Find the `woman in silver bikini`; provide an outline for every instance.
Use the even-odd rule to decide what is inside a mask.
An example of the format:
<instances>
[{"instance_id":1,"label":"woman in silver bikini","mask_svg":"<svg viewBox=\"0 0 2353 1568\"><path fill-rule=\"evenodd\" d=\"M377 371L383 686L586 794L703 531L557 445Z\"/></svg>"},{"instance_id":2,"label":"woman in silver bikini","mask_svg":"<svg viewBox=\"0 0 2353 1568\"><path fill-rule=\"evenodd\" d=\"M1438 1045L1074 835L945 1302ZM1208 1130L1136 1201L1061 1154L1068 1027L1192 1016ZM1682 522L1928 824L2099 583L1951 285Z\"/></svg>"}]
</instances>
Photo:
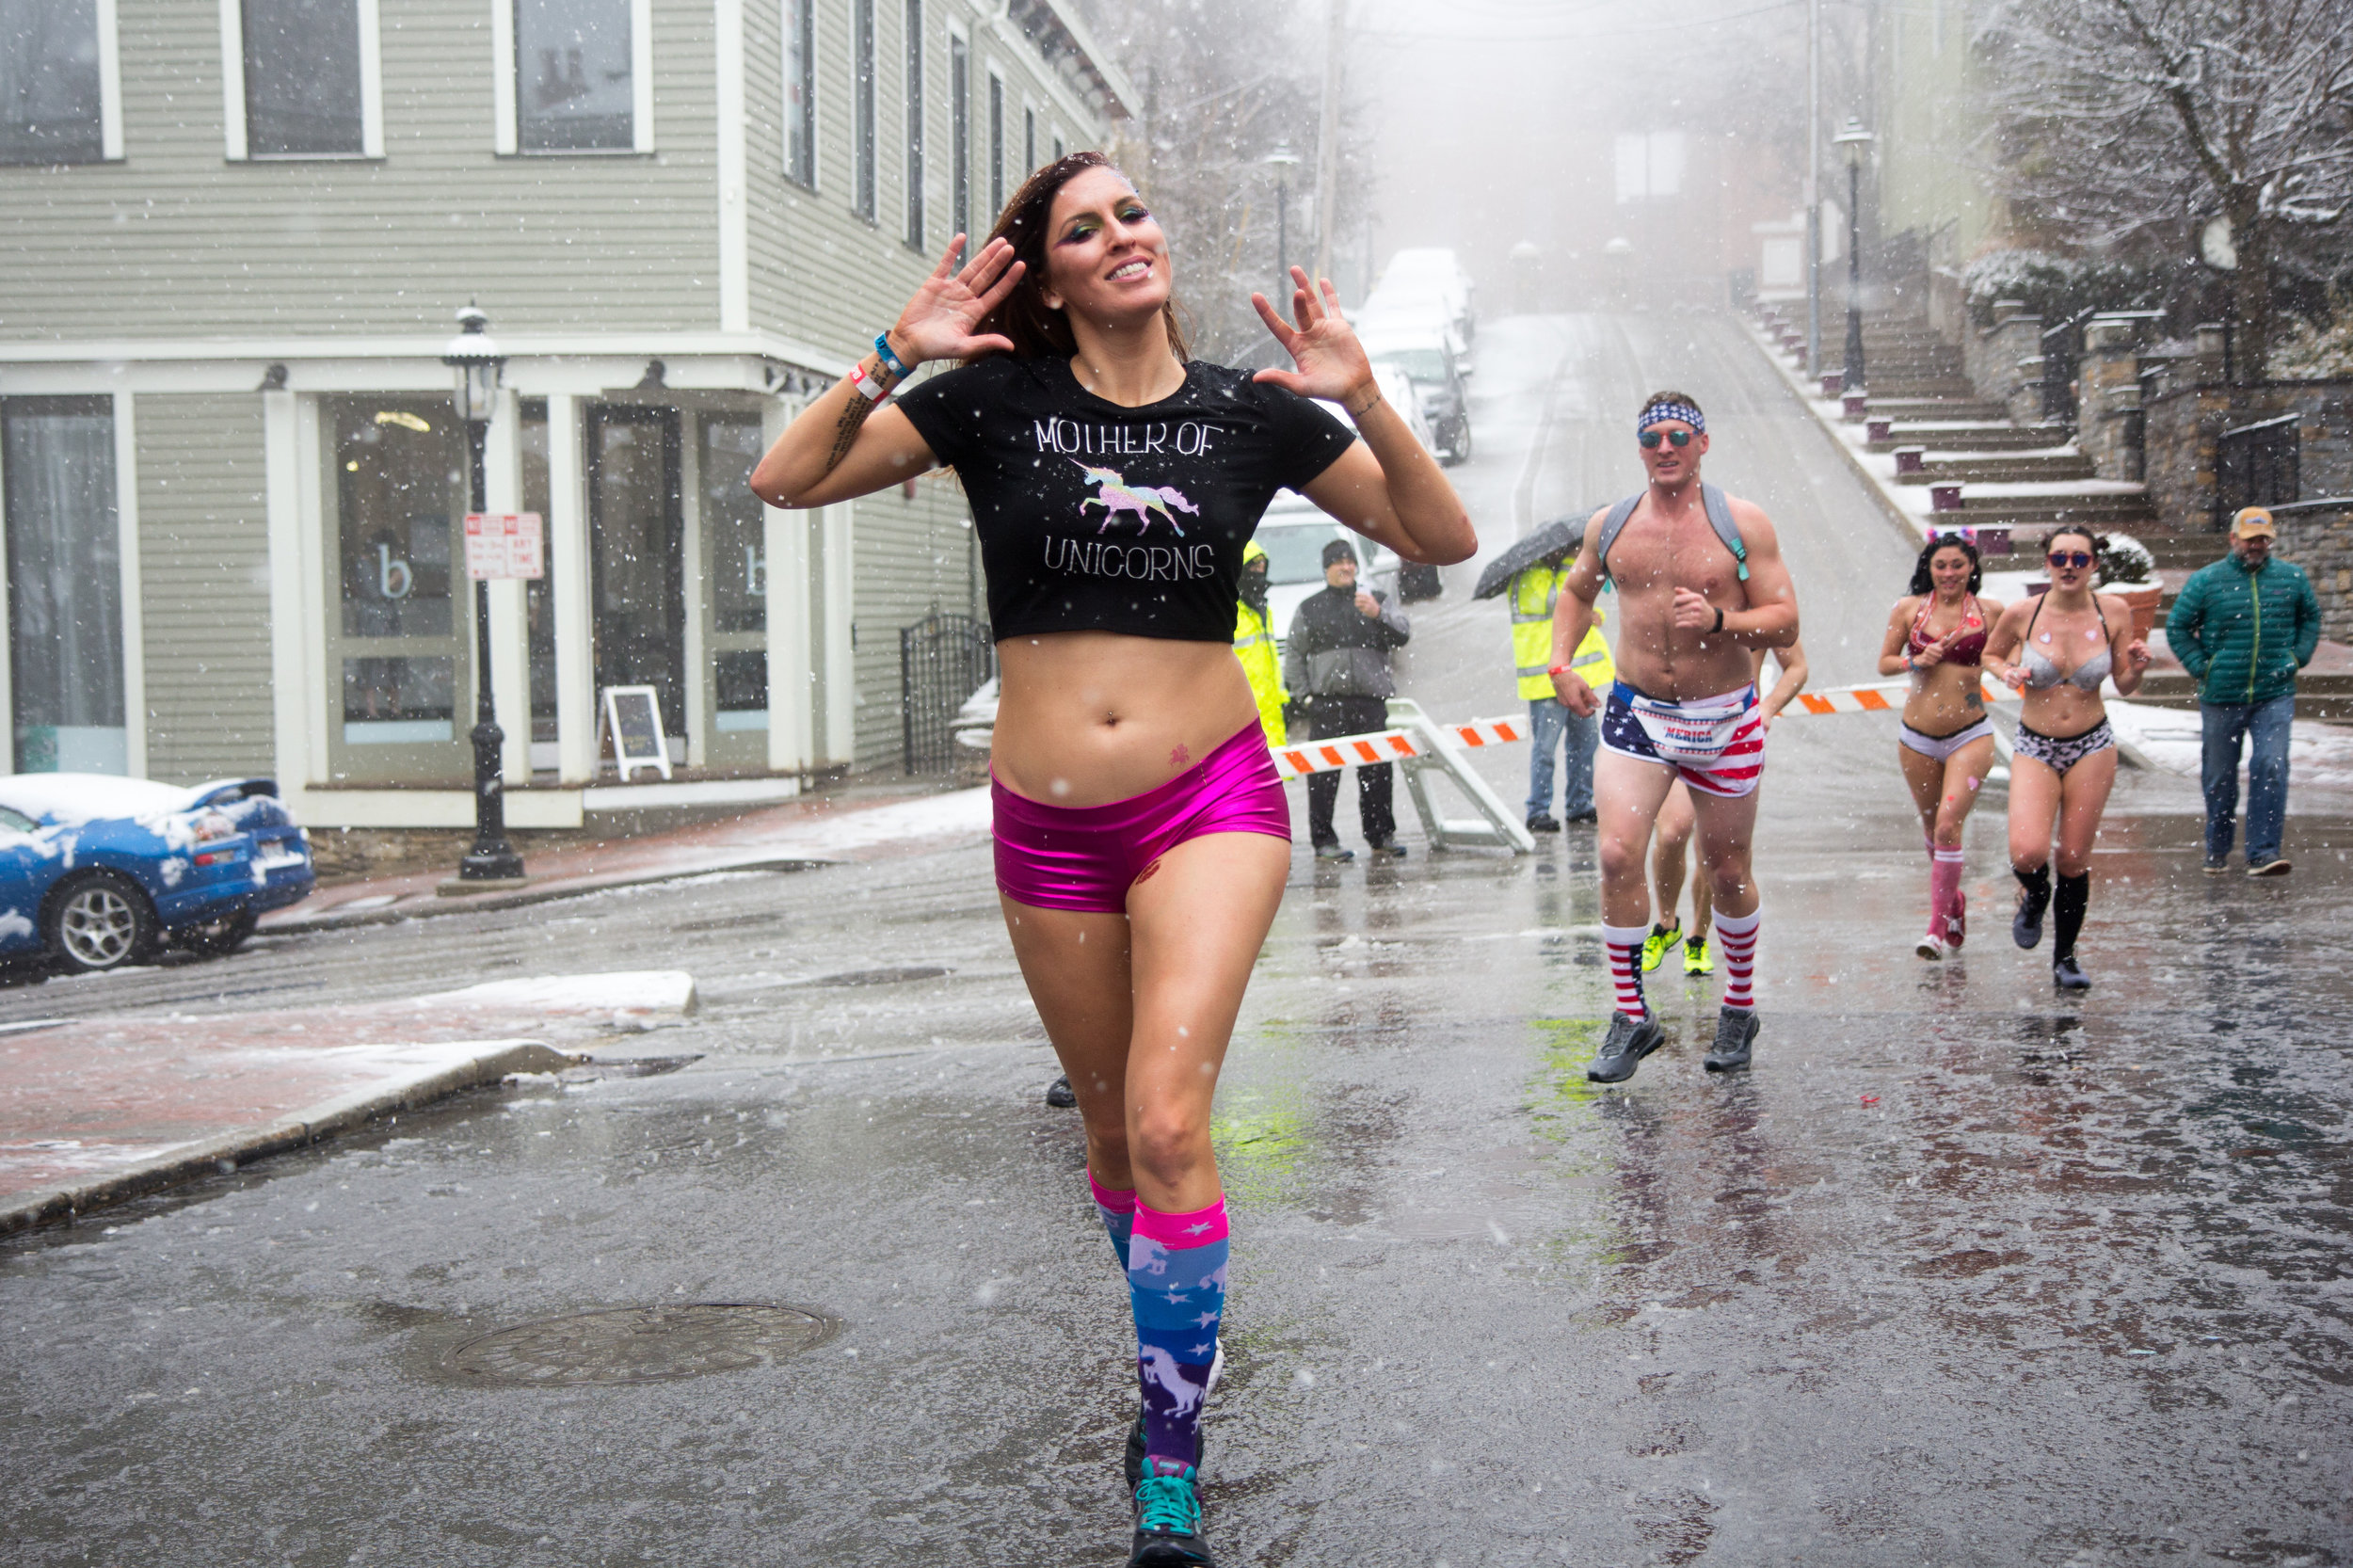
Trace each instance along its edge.
<instances>
[{"instance_id":1,"label":"woman in silver bikini","mask_svg":"<svg viewBox=\"0 0 2353 1568\"><path fill-rule=\"evenodd\" d=\"M1977 547L1956 535L1931 539L1920 553L1908 594L1893 606L1879 662L1881 676L1909 675L1913 685L1902 712L1897 760L1922 822L1931 863L1931 904L1927 929L1914 947L1920 958L1937 961L1961 948L1965 936L1965 900L1961 888L1963 827L1993 761L1995 739L1984 707L1980 666L1989 633L2005 606L1977 597L1983 578Z\"/></svg>"},{"instance_id":2,"label":"woman in silver bikini","mask_svg":"<svg viewBox=\"0 0 2353 1568\"><path fill-rule=\"evenodd\" d=\"M2061 526L2045 539L2049 591L2010 605L1997 620L1983 655L1984 668L2024 695L2009 792L2009 840L2013 872L2022 888L2012 932L2019 948L2038 946L2046 905L2057 914L2052 975L2060 990L2084 990L2090 984L2073 953L2088 905L2089 856L2116 773L2117 752L2101 695L2102 682L2112 680L2121 696L2136 693L2152 660L2147 645L2132 633L2130 611L2121 600L2091 592L2099 541L2085 529ZM2057 842L2056 892L2050 864L2055 827Z\"/></svg>"}]
</instances>

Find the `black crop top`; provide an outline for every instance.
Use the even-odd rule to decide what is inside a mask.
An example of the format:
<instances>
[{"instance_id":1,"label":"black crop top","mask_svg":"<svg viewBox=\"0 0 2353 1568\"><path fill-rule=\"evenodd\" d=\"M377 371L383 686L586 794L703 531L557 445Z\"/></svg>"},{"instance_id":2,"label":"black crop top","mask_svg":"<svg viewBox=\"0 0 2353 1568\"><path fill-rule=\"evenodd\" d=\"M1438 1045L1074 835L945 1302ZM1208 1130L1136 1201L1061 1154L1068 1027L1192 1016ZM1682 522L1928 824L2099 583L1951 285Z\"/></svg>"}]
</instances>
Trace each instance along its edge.
<instances>
[{"instance_id":1,"label":"black crop top","mask_svg":"<svg viewBox=\"0 0 2353 1568\"><path fill-rule=\"evenodd\" d=\"M1310 399L1251 379L1250 372L1193 361L1181 388L1164 400L1130 409L1096 397L1079 385L1066 359L998 356L937 376L899 394L898 404L937 459L956 470L971 507L985 572L992 633L998 639L1033 632L1095 630L1179 640L1227 642L1233 637L1241 552L1277 489L1301 488L1328 468L1355 439L1350 428Z\"/></svg>"}]
</instances>

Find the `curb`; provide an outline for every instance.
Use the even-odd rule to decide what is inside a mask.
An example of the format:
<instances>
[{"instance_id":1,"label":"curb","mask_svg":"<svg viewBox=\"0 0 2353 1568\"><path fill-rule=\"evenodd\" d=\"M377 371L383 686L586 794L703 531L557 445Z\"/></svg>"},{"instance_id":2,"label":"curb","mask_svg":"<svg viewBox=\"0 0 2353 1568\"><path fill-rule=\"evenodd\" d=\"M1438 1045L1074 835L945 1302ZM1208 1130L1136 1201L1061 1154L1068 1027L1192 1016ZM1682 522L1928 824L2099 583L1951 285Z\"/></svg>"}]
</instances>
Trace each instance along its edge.
<instances>
[{"instance_id":1,"label":"curb","mask_svg":"<svg viewBox=\"0 0 2353 1568\"><path fill-rule=\"evenodd\" d=\"M1880 477L1862 461L1862 455L1845 441L1822 416L1807 388L1745 315L1739 317L1743 332L1799 400L1800 405L1865 488L1882 512L1899 531L1909 549L1917 552L1925 537L1916 515L1906 510L1887 490Z\"/></svg>"},{"instance_id":2,"label":"curb","mask_svg":"<svg viewBox=\"0 0 2353 1568\"><path fill-rule=\"evenodd\" d=\"M589 1060L586 1055L559 1051L538 1041L482 1041L479 1055L417 1077L361 1089L257 1128L240 1129L185 1145L150 1160L69 1185L0 1200L0 1238L73 1220L81 1215L210 1176L227 1174L253 1161L325 1141L391 1112L418 1108L461 1090L498 1081L510 1074L556 1071Z\"/></svg>"},{"instance_id":3,"label":"curb","mask_svg":"<svg viewBox=\"0 0 2353 1568\"><path fill-rule=\"evenodd\" d=\"M318 915L260 923L256 935L299 935L386 924L469 912L504 910L618 888L638 887L732 872L798 872L844 863L837 860L812 857L786 857L728 862L590 882L567 883L498 893L427 897L342 914L328 911Z\"/></svg>"}]
</instances>

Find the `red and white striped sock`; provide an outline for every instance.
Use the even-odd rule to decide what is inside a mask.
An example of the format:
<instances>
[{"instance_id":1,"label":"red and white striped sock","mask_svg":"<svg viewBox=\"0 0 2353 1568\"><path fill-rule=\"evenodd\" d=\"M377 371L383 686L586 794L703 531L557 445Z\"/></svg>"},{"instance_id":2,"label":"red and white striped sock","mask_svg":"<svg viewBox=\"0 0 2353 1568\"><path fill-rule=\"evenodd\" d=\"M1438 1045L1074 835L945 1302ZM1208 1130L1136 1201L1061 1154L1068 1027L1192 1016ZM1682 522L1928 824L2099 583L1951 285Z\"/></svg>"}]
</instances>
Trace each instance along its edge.
<instances>
[{"instance_id":1,"label":"red and white striped sock","mask_svg":"<svg viewBox=\"0 0 2353 1568\"><path fill-rule=\"evenodd\" d=\"M1757 933L1761 916L1761 907L1745 917L1733 917L1718 912L1713 926L1727 968L1721 1005L1739 1011L1753 1011L1752 982Z\"/></svg>"},{"instance_id":2,"label":"red and white striped sock","mask_svg":"<svg viewBox=\"0 0 2353 1568\"><path fill-rule=\"evenodd\" d=\"M1644 925L1619 927L1605 924L1602 928L1615 996L1615 1009L1639 1022L1648 1015L1641 982L1641 951L1650 930Z\"/></svg>"},{"instance_id":3,"label":"red and white striped sock","mask_svg":"<svg viewBox=\"0 0 2353 1568\"><path fill-rule=\"evenodd\" d=\"M1963 871L1963 853L1959 847L1947 849L1940 848L1934 852L1931 869L1931 907L1929 929L1931 936L1941 939L1945 936L1948 920L1959 913L1961 904L1961 886Z\"/></svg>"}]
</instances>

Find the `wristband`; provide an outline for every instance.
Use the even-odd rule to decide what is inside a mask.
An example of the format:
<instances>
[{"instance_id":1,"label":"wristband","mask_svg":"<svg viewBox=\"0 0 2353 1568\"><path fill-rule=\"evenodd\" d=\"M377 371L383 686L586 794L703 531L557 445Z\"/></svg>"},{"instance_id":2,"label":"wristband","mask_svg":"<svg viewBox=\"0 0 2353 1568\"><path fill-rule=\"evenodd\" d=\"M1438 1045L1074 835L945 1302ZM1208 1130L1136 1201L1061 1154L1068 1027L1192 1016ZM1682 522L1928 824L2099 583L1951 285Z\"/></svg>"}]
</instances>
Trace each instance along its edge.
<instances>
[{"instance_id":1,"label":"wristband","mask_svg":"<svg viewBox=\"0 0 2353 1568\"><path fill-rule=\"evenodd\" d=\"M904 363L891 348L887 331L878 334L874 342L874 346L883 367L890 372L895 378L904 379L911 374L910 367Z\"/></svg>"},{"instance_id":2,"label":"wristband","mask_svg":"<svg viewBox=\"0 0 2353 1568\"><path fill-rule=\"evenodd\" d=\"M1716 607L1715 619L1710 635L1720 634L1723 632L1725 619L1724 613L1721 607Z\"/></svg>"},{"instance_id":3,"label":"wristband","mask_svg":"<svg viewBox=\"0 0 2353 1568\"><path fill-rule=\"evenodd\" d=\"M872 402L878 402L888 394L888 389L884 387L879 376L868 376L862 362L854 365L848 378L854 389L861 395Z\"/></svg>"},{"instance_id":4,"label":"wristband","mask_svg":"<svg viewBox=\"0 0 2353 1568\"><path fill-rule=\"evenodd\" d=\"M1549 677L1558 677L1572 673L1572 666L1567 664L1554 664L1546 671Z\"/></svg>"}]
</instances>

